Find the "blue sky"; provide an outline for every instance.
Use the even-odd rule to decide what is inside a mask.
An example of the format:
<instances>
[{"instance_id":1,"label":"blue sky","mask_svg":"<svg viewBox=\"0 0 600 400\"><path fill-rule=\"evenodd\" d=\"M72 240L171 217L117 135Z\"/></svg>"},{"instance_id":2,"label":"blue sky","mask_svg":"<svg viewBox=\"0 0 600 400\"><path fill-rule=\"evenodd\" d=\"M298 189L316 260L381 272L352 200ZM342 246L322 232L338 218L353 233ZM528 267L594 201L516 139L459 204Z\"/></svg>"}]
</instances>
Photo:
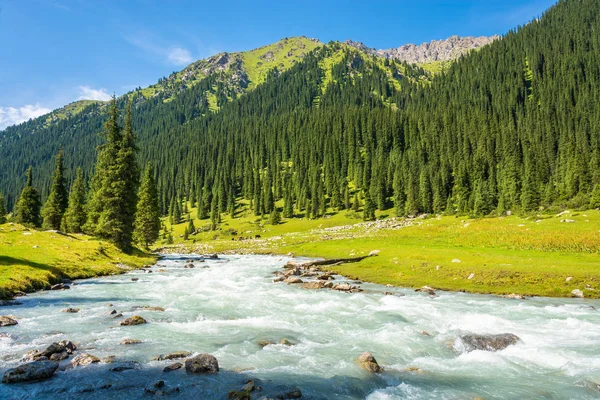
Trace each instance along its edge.
<instances>
[{"instance_id":1,"label":"blue sky","mask_svg":"<svg viewBox=\"0 0 600 400\"><path fill-rule=\"evenodd\" d=\"M556 0L433 0L357 1L353 0L253 1L149 0L0 0L0 129L79 99L106 99L111 93L122 94L138 86L146 86L194 61L222 51L238 51L250 49L274 42L284 37L303 35L325 41L350 39L363 42L370 47L387 48L445 38L452 35L473 36L500 34L539 15Z\"/></svg>"}]
</instances>

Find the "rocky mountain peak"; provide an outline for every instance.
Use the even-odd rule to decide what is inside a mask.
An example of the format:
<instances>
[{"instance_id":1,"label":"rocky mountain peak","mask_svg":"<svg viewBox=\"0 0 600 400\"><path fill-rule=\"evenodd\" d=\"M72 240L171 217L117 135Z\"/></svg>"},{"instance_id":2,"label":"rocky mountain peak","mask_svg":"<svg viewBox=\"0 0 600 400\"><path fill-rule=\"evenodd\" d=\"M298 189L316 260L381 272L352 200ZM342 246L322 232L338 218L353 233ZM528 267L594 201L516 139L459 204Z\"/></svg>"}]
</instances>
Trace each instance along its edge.
<instances>
[{"instance_id":1,"label":"rocky mountain peak","mask_svg":"<svg viewBox=\"0 0 600 400\"><path fill-rule=\"evenodd\" d=\"M408 44L395 48L379 50L367 47L364 43L347 40L345 43L369 54L390 59L395 59L412 63L426 63L438 61L449 61L454 60L469 51L486 45L500 38L499 36L495 35L490 37L474 37L470 36L466 37L452 36L446 39L439 40L435 40L418 45L412 44Z\"/></svg>"}]
</instances>

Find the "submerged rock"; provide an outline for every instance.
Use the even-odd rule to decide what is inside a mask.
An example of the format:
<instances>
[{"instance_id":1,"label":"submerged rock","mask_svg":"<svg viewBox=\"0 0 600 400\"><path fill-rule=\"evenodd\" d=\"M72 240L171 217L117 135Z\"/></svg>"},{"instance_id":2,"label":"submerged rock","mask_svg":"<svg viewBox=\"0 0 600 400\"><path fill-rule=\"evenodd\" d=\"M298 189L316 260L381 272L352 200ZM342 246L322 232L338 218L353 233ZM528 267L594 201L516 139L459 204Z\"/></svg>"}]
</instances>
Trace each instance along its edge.
<instances>
[{"instance_id":1,"label":"submerged rock","mask_svg":"<svg viewBox=\"0 0 600 400\"><path fill-rule=\"evenodd\" d=\"M160 380L156 382L145 387L144 392L147 394L156 395L160 396L174 394L172 393L177 393L180 391L179 387L171 387L165 384L164 380Z\"/></svg>"},{"instance_id":2,"label":"submerged rock","mask_svg":"<svg viewBox=\"0 0 600 400\"><path fill-rule=\"evenodd\" d=\"M421 292L426 293L431 296L435 296L436 294L435 290L432 288L428 286L424 286L424 287L416 289L415 292Z\"/></svg>"},{"instance_id":3,"label":"submerged rock","mask_svg":"<svg viewBox=\"0 0 600 400\"><path fill-rule=\"evenodd\" d=\"M65 290L70 289L70 286L66 285L62 283L60 283L58 284L52 285L50 288L50 290Z\"/></svg>"},{"instance_id":4,"label":"submerged rock","mask_svg":"<svg viewBox=\"0 0 600 400\"><path fill-rule=\"evenodd\" d=\"M149 306L145 305L147 306L134 306L131 308L135 310L137 309L141 309L151 311L159 311L163 312L166 310L162 307L153 306Z\"/></svg>"},{"instance_id":5,"label":"submerged rock","mask_svg":"<svg viewBox=\"0 0 600 400\"><path fill-rule=\"evenodd\" d=\"M182 368L183 366L184 365L180 362L176 362L167 366L163 369L163 372L171 372Z\"/></svg>"},{"instance_id":6,"label":"submerged rock","mask_svg":"<svg viewBox=\"0 0 600 400\"><path fill-rule=\"evenodd\" d=\"M18 323L16 320L7 316L0 316L0 326L10 326L17 325Z\"/></svg>"},{"instance_id":7,"label":"submerged rock","mask_svg":"<svg viewBox=\"0 0 600 400\"><path fill-rule=\"evenodd\" d=\"M501 297L509 299L515 299L522 300L526 299L525 296L518 294L513 293L506 295L502 295Z\"/></svg>"},{"instance_id":8,"label":"submerged rock","mask_svg":"<svg viewBox=\"0 0 600 400\"><path fill-rule=\"evenodd\" d=\"M61 311L61 312L68 313L77 313L81 310L78 308L67 308L62 310Z\"/></svg>"},{"instance_id":9,"label":"submerged rock","mask_svg":"<svg viewBox=\"0 0 600 400\"><path fill-rule=\"evenodd\" d=\"M185 358L191 355L192 353L188 351L181 351L177 352L173 352L165 355L159 355L157 356L152 359L156 361L169 360Z\"/></svg>"},{"instance_id":10,"label":"submerged rock","mask_svg":"<svg viewBox=\"0 0 600 400\"><path fill-rule=\"evenodd\" d=\"M58 368L59 364L58 362L50 361L36 361L21 365L15 368L7 370L4 374L1 382L7 384L15 383L37 381L50 378Z\"/></svg>"},{"instance_id":11,"label":"submerged rock","mask_svg":"<svg viewBox=\"0 0 600 400\"><path fill-rule=\"evenodd\" d=\"M86 353L83 353L76 356L72 359L70 363L70 367L74 368L79 366L83 366L95 363L99 363L100 359L90 354Z\"/></svg>"},{"instance_id":12,"label":"submerged rock","mask_svg":"<svg viewBox=\"0 0 600 400\"><path fill-rule=\"evenodd\" d=\"M186 372L191 373L216 373L219 371L219 367L217 359L213 356L209 354L201 354L194 357L186 359L185 364Z\"/></svg>"},{"instance_id":13,"label":"submerged rock","mask_svg":"<svg viewBox=\"0 0 600 400\"><path fill-rule=\"evenodd\" d=\"M464 346L465 350L468 352L476 350L491 351L499 351L517 343L520 339L518 336L508 333L503 334L489 335L480 335L472 334L460 336L460 340Z\"/></svg>"},{"instance_id":14,"label":"submerged rock","mask_svg":"<svg viewBox=\"0 0 600 400\"><path fill-rule=\"evenodd\" d=\"M142 343L141 340L133 339L125 339L120 342L121 345L129 345L138 344Z\"/></svg>"},{"instance_id":15,"label":"submerged rock","mask_svg":"<svg viewBox=\"0 0 600 400\"><path fill-rule=\"evenodd\" d=\"M383 371L383 367L380 367L373 355L369 352L364 352L358 357L357 361L360 366L364 369L373 373L378 373Z\"/></svg>"},{"instance_id":16,"label":"submerged rock","mask_svg":"<svg viewBox=\"0 0 600 400\"><path fill-rule=\"evenodd\" d=\"M122 372L127 370L131 370L138 369L139 367L139 363L134 361L128 361L126 362L120 363L120 364L114 367L110 368L111 373L112 372Z\"/></svg>"},{"instance_id":17,"label":"submerged rock","mask_svg":"<svg viewBox=\"0 0 600 400\"><path fill-rule=\"evenodd\" d=\"M126 319L122 321L121 321L120 325L123 326L128 326L146 324L147 322L145 319L140 316L133 316L131 317Z\"/></svg>"}]
</instances>

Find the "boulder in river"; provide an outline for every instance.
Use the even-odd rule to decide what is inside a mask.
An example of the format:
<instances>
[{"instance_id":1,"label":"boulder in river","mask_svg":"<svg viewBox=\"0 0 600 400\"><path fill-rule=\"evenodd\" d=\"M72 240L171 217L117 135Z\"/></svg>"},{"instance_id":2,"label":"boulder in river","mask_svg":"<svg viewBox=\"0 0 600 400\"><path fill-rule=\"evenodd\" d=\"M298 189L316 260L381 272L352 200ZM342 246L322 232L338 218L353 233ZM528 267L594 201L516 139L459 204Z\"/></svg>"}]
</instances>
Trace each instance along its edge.
<instances>
[{"instance_id":1,"label":"boulder in river","mask_svg":"<svg viewBox=\"0 0 600 400\"><path fill-rule=\"evenodd\" d=\"M76 345L70 341L66 340L57 343L56 342L49 345L46 349L42 351L34 350L28 352L24 355L22 360L27 362L32 361L51 360L55 361L59 361L65 359L77 349Z\"/></svg>"},{"instance_id":2,"label":"boulder in river","mask_svg":"<svg viewBox=\"0 0 600 400\"><path fill-rule=\"evenodd\" d=\"M80 366L83 366L95 363L99 363L100 359L90 354L86 353L83 353L76 356L71 360L70 365L72 368Z\"/></svg>"},{"instance_id":3,"label":"boulder in river","mask_svg":"<svg viewBox=\"0 0 600 400\"><path fill-rule=\"evenodd\" d=\"M511 293L512 294L502 295L501 297L509 299L513 299L522 300L526 299L525 296L519 294Z\"/></svg>"},{"instance_id":4,"label":"boulder in river","mask_svg":"<svg viewBox=\"0 0 600 400\"><path fill-rule=\"evenodd\" d=\"M50 290L65 290L70 289L70 285L69 287L68 285L61 283L53 285L50 288Z\"/></svg>"},{"instance_id":5,"label":"boulder in river","mask_svg":"<svg viewBox=\"0 0 600 400\"><path fill-rule=\"evenodd\" d=\"M460 336L460 340L463 345L465 350L468 352L476 350L493 351L499 351L517 343L521 339L517 336L510 333L503 333L505 334L485 335L469 334Z\"/></svg>"},{"instance_id":6,"label":"boulder in river","mask_svg":"<svg viewBox=\"0 0 600 400\"><path fill-rule=\"evenodd\" d=\"M120 342L121 345L129 345L138 344L142 343L141 340L133 339L125 339Z\"/></svg>"},{"instance_id":7,"label":"boulder in river","mask_svg":"<svg viewBox=\"0 0 600 400\"><path fill-rule=\"evenodd\" d=\"M303 283L302 288L307 289L321 289L325 287L325 282L321 281L316 281L312 282Z\"/></svg>"},{"instance_id":8,"label":"boulder in river","mask_svg":"<svg viewBox=\"0 0 600 400\"><path fill-rule=\"evenodd\" d=\"M163 312L166 310L162 307L154 306L150 306L144 305L146 306L134 306L131 308L135 310L137 309L141 309L151 311L159 311Z\"/></svg>"},{"instance_id":9,"label":"boulder in river","mask_svg":"<svg viewBox=\"0 0 600 400\"><path fill-rule=\"evenodd\" d=\"M217 373L219 370L218 360L212 355L204 353L191 358L186 359L185 364L186 372L191 373Z\"/></svg>"},{"instance_id":10,"label":"boulder in river","mask_svg":"<svg viewBox=\"0 0 600 400\"><path fill-rule=\"evenodd\" d=\"M185 265L184 268L186 269L190 269L195 268L194 264L190 264L192 263Z\"/></svg>"},{"instance_id":11,"label":"boulder in river","mask_svg":"<svg viewBox=\"0 0 600 400\"><path fill-rule=\"evenodd\" d=\"M435 290L432 288L428 286L424 286L421 288L419 288L414 291L417 292L421 292L426 293L431 296L435 296L436 294Z\"/></svg>"},{"instance_id":12,"label":"boulder in river","mask_svg":"<svg viewBox=\"0 0 600 400\"><path fill-rule=\"evenodd\" d=\"M0 316L0 326L10 326L17 325L18 323L16 320L7 316Z\"/></svg>"},{"instance_id":13,"label":"boulder in river","mask_svg":"<svg viewBox=\"0 0 600 400\"><path fill-rule=\"evenodd\" d=\"M183 366L184 365L180 362L176 362L167 366L163 369L163 372L171 372L182 368Z\"/></svg>"},{"instance_id":14,"label":"boulder in river","mask_svg":"<svg viewBox=\"0 0 600 400\"><path fill-rule=\"evenodd\" d=\"M364 352L358 357L357 361L360 366L364 369L373 373L378 373L383 371L383 367L380 367L373 355L369 352Z\"/></svg>"},{"instance_id":15,"label":"boulder in river","mask_svg":"<svg viewBox=\"0 0 600 400\"><path fill-rule=\"evenodd\" d=\"M139 368L139 363L135 361L129 361L121 363L111 368L110 369L111 372L122 372L128 370L140 369Z\"/></svg>"},{"instance_id":16,"label":"boulder in river","mask_svg":"<svg viewBox=\"0 0 600 400\"><path fill-rule=\"evenodd\" d=\"M137 325L146 324L147 322L143 317L139 316L133 316L131 317L126 319L122 321L121 321L120 325L122 326L126 326Z\"/></svg>"},{"instance_id":17,"label":"boulder in river","mask_svg":"<svg viewBox=\"0 0 600 400\"><path fill-rule=\"evenodd\" d=\"M185 358L191 355L192 353L188 351L177 351L179 352L174 352L164 355L162 354L152 359L158 361L167 360L171 360Z\"/></svg>"},{"instance_id":18,"label":"boulder in river","mask_svg":"<svg viewBox=\"0 0 600 400\"><path fill-rule=\"evenodd\" d=\"M302 284L303 282L303 280L301 278L297 277L293 276L295 277L291 277L284 280L285 283L292 284Z\"/></svg>"},{"instance_id":19,"label":"boulder in river","mask_svg":"<svg viewBox=\"0 0 600 400\"><path fill-rule=\"evenodd\" d=\"M61 312L68 313L77 313L81 310L78 308L67 308L62 310L61 311Z\"/></svg>"},{"instance_id":20,"label":"boulder in river","mask_svg":"<svg viewBox=\"0 0 600 400\"><path fill-rule=\"evenodd\" d=\"M58 368L59 364L58 362L50 361L36 361L21 365L15 368L7 370L4 374L1 382L7 384L15 383L37 381L50 378Z\"/></svg>"}]
</instances>

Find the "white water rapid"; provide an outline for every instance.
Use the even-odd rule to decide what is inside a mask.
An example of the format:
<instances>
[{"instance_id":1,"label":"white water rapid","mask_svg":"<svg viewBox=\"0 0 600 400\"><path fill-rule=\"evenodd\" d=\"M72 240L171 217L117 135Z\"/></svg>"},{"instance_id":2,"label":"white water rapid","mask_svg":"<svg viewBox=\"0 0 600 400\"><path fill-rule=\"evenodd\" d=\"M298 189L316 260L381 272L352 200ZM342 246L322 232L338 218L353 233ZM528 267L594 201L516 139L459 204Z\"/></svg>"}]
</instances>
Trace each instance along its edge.
<instances>
[{"instance_id":1,"label":"white water rapid","mask_svg":"<svg viewBox=\"0 0 600 400\"><path fill-rule=\"evenodd\" d=\"M50 379L37 383L0 385L0 399L122 399L145 398L144 387L159 380L180 390L171 397L186 399L225 399L230 390L239 390L250 378L263 390L252 392L252 399L269 398L299 388L305 399L591 399L600 398L596 385L600 383L600 301L539 298L515 300L489 296L442 292L434 297L408 289L393 289L371 284L361 284L365 292L348 294L327 289L309 290L273 281L272 272L281 268L288 258L265 256L224 256L217 260L195 261L195 269L183 269L187 259L198 256L172 255L160 260L151 273L137 271L122 275L79 281L70 290L35 293L17 300L23 304L0 307L0 315L18 316L18 325L0 328L5 337L0 337L0 372L18 365L24 353L66 339L78 344L78 353L88 353L101 358L116 356L115 364L101 363L69 369L62 368ZM186 374L185 369L162 373L165 366L181 360L151 361L152 357L177 351L212 354L218 359L221 371L213 375ZM522 340L500 351L462 351L458 335L514 333ZM385 372L375 375L361 369L354 361L363 351L371 351ZM119 326L120 319L107 314L112 309L128 317L141 314L149 323L137 326ZM135 369L115 373L109 369L128 361L138 361ZM120 345L125 338L142 340L139 345ZM133 309L137 306L163 307L164 311ZM80 308L78 313L60 312L67 307ZM259 340L276 343L260 347ZM278 344L284 338L296 345ZM64 368L72 357L60 363Z\"/></svg>"}]
</instances>

